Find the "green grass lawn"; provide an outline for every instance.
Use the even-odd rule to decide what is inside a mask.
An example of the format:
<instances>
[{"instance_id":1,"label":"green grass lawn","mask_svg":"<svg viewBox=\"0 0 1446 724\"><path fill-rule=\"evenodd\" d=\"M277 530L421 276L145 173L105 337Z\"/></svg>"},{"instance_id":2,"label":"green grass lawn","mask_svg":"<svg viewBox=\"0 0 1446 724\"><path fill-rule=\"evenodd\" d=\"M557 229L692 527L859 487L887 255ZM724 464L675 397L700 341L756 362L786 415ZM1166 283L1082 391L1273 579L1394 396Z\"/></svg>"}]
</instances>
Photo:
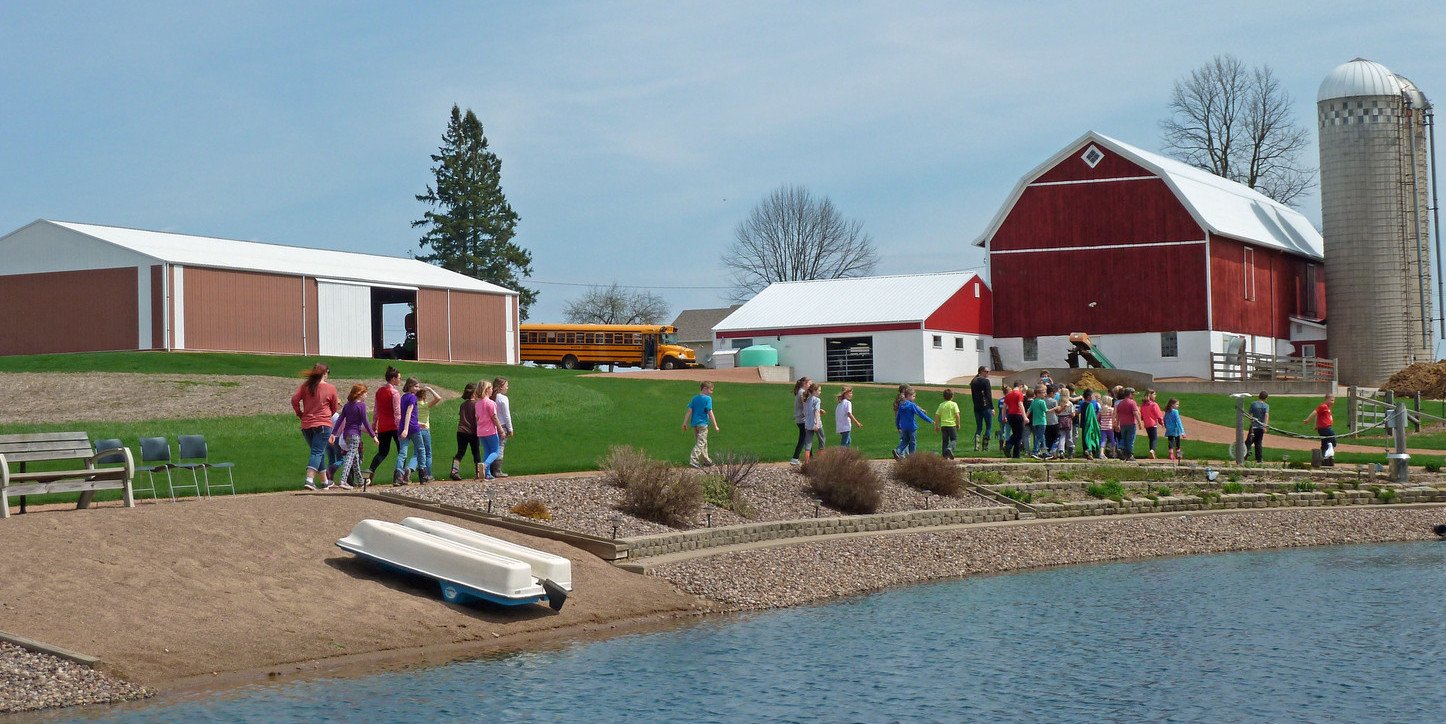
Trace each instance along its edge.
<instances>
[{"instance_id":1,"label":"green grass lawn","mask_svg":"<svg viewBox=\"0 0 1446 724\"><path fill-rule=\"evenodd\" d=\"M680 428L686 404L698 388L694 382L588 377L582 373L540 368L401 363L402 372L457 391L470 381L502 375L512 379L510 395L517 434L508 447L507 470L515 475L596 469L596 462L612 445L629 444L676 464L686 462L693 434ZM299 489L308 454L293 415L280 413L263 416L117 423L0 425L0 434L84 429L92 440L119 436L137 456L140 436L206 435L214 460L235 461L238 492ZM198 353L137 352L0 358L0 372L123 372L262 375L294 377L313 360L285 357ZM729 450L754 455L767 462L788 460L796 438L789 384L721 384L715 389L715 411L722 430L709 438L714 456ZM855 391L854 410L864 427L854 432L854 446L872 457L885 458L898 440L892 422L893 389L862 387ZM436 474L445 475L454 451L458 400L438 404L432 414ZM1221 418L1220 410L1229 409L1229 424L1233 424L1233 402L1226 396L1187 395L1181 409L1189 416ZM387 363L382 360L328 359L336 377L379 378ZM1228 447L1186 440L1185 453L1192 460L1226 460ZM1309 409L1310 399L1280 398L1281 418L1288 409L1297 422ZM966 420L960 443L961 454L970 454L973 427L965 399ZM926 426L919 433L919 449L937 450L939 437ZM1384 462L1383 456L1341 453L1341 463ZM1309 460L1307 452L1268 450L1271 459ZM931 412L941 399L935 391L922 391L917 402ZM831 411L839 385L825 385L825 408ZM832 443L833 420L829 414L824 423ZM277 410L288 409L289 400L278 399ZM985 455L999 457L997 449Z\"/></svg>"},{"instance_id":2,"label":"green grass lawn","mask_svg":"<svg viewBox=\"0 0 1446 724\"><path fill-rule=\"evenodd\" d=\"M1234 400L1227 395L1214 395L1199 393L1163 394L1157 397L1162 407L1170 396L1181 400L1181 415L1233 428L1236 421ZM1305 435L1315 435L1314 420L1309 423L1302 422L1323 399L1317 396L1289 397L1276 395L1269 398L1272 426ZM1409 447L1446 451L1446 431L1432 427L1428 418L1422 433L1408 433ZM1344 438L1342 442L1383 447L1389 444L1391 438L1384 433L1383 428L1378 428L1355 438ZM1339 397L1334 406L1336 421L1335 429L1338 435L1346 432L1347 401ZM1446 417L1446 401L1425 401L1421 407L1424 413ZM1252 396L1245 401L1247 406L1256 399Z\"/></svg>"}]
</instances>

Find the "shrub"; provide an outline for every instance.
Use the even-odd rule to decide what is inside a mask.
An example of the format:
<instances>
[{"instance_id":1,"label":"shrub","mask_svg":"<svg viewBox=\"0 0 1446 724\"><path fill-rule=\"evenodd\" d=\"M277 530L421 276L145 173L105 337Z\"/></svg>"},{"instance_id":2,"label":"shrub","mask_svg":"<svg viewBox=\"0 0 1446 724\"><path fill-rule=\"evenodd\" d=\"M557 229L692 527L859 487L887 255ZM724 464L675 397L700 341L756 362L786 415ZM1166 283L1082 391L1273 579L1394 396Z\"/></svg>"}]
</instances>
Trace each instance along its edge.
<instances>
[{"instance_id":1,"label":"shrub","mask_svg":"<svg viewBox=\"0 0 1446 724\"><path fill-rule=\"evenodd\" d=\"M1007 487L997 491L1002 495L1021 503L1028 503L1032 502L1033 496L1031 492L1022 490L1012 487Z\"/></svg>"},{"instance_id":2,"label":"shrub","mask_svg":"<svg viewBox=\"0 0 1446 724\"><path fill-rule=\"evenodd\" d=\"M1306 463L1299 461L1292 461L1287 464L1287 468L1293 470L1304 470L1309 468Z\"/></svg>"},{"instance_id":3,"label":"shrub","mask_svg":"<svg viewBox=\"0 0 1446 724\"><path fill-rule=\"evenodd\" d=\"M1074 479L1073 473L1069 471L1061 471L1055 475L1057 480L1062 481L1070 481Z\"/></svg>"},{"instance_id":4,"label":"shrub","mask_svg":"<svg viewBox=\"0 0 1446 724\"><path fill-rule=\"evenodd\" d=\"M749 454L725 451L715 459L715 472L735 488L745 487L753 474L758 463L758 458Z\"/></svg>"},{"instance_id":5,"label":"shrub","mask_svg":"<svg viewBox=\"0 0 1446 724\"><path fill-rule=\"evenodd\" d=\"M1117 480L1109 480L1102 483L1093 483L1086 486L1086 493L1091 496L1096 498L1113 500L1117 502L1122 502L1125 496L1125 490L1121 483Z\"/></svg>"},{"instance_id":6,"label":"shrub","mask_svg":"<svg viewBox=\"0 0 1446 724\"><path fill-rule=\"evenodd\" d=\"M1424 464L1424 470L1428 473L1439 473L1441 470L1441 464L1436 462L1429 462Z\"/></svg>"},{"instance_id":7,"label":"shrub","mask_svg":"<svg viewBox=\"0 0 1446 724\"><path fill-rule=\"evenodd\" d=\"M624 508L642 518L673 527L683 527L701 509L704 499L703 485L698 478L683 470L661 465L655 465L640 469L629 482L625 490Z\"/></svg>"},{"instance_id":8,"label":"shrub","mask_svg":"<svg viewBox=\"0 0 1446 724\"><path fill-rule=\"evenodd\" d=\"M757 513L752 507L742 496L739 487L720 474L699 476L699 480L705 501L720 508L732 511L748 518L754 517Z\"/></svg>"},{"instance_id":9,"label":"shrub","mask_svg":"<svg viewBox=\"0 0 1446 724\"><path fill-rule=\"evenodd\" d=\"M1159 496L1170 496L1172 493L1172 489L1168 486L1162 485L1154 488L1154 492Z\"/></svg>"},{"instance_id":10,"label":"shrub","mask_svg":"<svg viewBox=\"0 0 1446 724\"><path fill-rule=\"evenodd\" d=\"M1236 481L1233 480L1222 485L1221 488L1222 493L1227 494L1238 494L1244 492L1244 485Z\"/></svg>"},{"instance_id":11,"label":"shrub","mask_svg":"<svg viewBox=\"0 0 1446 724\"><path fill-rule=\"evenodd\" d=\"M1219 493L1196 489L1192 494L1201 499L1202 502L1207 505L1211 504L1219 499Z\"/></svg>"},{"instance_id":12,"label":"shrub","mask_svg":"<svg viewBox=\"0 0 1446 724\"><path fill-rule=\"evenodd\" d=\"M820 451L801 470L809 481L812 490L824 504L839 511L852 514L875 513L882 500L882 481L867 459L852 448L833 447Z\"/></svg>"},{"instance_id":13,"label":"shrub","mask_svg":"<svg viewBox=\"0 0 1446 724\"><path fill-rule=\"evenodd\" d=\"M1334 500L1336 497L1336 489L1329 489L1325 491L1327 499Z\"/></svg>"},{"instance_id":14,"label":"shrub","mask_svg":"<svg viewBox=\"0 0 1446 724\"><path fill-rule=\"evenodd\" d=\"M661 461L655 460L639 449L627 445L611 446L608 451L598 462L600 468L604 473L605 482L618 488L627 488L634 479L657 476L659 470L667 470L669 466Z\"/></svg>"},{"instance_id":15,"label":"shrub","mask_svg":"<svg viewBox=\"0 0 1446 724\"><path fill-rule=\"evenodd\" d=\"M1227 475L1227 480L1231 483L1238 483L1241 479L1241 474L1234 472L1232 472Z\"/></svg>"},{"instance_id":16,"label":"shrub","mask_svg":"<svg viewBox=\"0 0 1446 724\"><path fill-rule=\"evenodd\" d=\"M513 505L509 511L516 515L534 520L549 521L553 519L546 505L542 501L535 499L528 499Z\"/></svg>"},{"instance_id":17,"label":"shrub","mask_svg":"<svg viewBox=\"0 0 1446 724\"><path fill-rule=\"evenodd\" d=\"M929 490L939 495L951 496L959 493L963 487L962 472L954 463L933 452L920 452L903 458L894 463L893 474L896 479L916 489Z\"/></svg>"},{"instance_id":18,"label":"shrub","mask_svg":"<svg viewBox=\"0 0 1446 724\"><path fill-rule=\"evenodd\" d=\"M1389 488L1381 488L1376 493L1376 497L1384 503L1390 503L1396 495L1396 490Z\"/></svg>"},{"instance_id":19,"label":"shrub","mask_svg":"<svg viewBox=\"0 0 1446 724\"><path fill-rule=\"evenodd\" d=\"M1299 481L1294 484L1293 489L1297 492L1311 492L1317 489L1316 483L1309 481Z\"/></svg>"},{"instance_id":20,"label":"shrub","mask_svg":"<svg viewBox=\"0 0 1446 724\"><path fill-rule=\"evenodd\" d=\"M979 471L971 474L970 479L975 483L982 486L1001 485L1005 483L1005 478L1002 473L995 471Z\"/></svg>"}]
</instances>

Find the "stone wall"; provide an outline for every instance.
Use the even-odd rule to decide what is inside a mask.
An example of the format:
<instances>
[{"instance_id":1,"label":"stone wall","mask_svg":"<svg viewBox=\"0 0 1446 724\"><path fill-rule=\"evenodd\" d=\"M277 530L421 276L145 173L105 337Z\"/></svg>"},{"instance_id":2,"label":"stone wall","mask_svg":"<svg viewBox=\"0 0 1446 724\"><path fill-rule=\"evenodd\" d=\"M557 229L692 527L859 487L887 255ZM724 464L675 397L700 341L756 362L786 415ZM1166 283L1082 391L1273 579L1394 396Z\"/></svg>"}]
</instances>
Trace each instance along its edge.
<instances>
[{"instance_id":1,"label":"stone wall","mask_svg":"<svg viewBox=\"0 0 1446 724\"><path fill-rule=\"evenodd\" d=\"M1157 499L1134 498L1119 502L1111 500L1093 500L1062 503L1034 503L1033 507L1038 518L1050 518L1226 509L1368 505L1392 503L1423 503L1446 502L1446 490L1423 486L1396 489L1389 499L1382 498L1373 490L1343 490L1330 493L1318 491L1306 492L1224 494L1207 501L1194 495L1161 496Z\"/></svg>"},{"instance_id":2,"label":"stone wall","mask_svg":"<svg viewBox=\"0 0 1446 724\"><path fill-rule=\"evenodd\" d=\"M745 524L636 537L619 541L627 545L626 558L633 559L701 549L763 541L849 533L876 532L935 526L996 522L1017 519L1018 513L1014 508L990 507L965 509L938 509L879 514L820 518Z\"/></svg>"}]
</instances>

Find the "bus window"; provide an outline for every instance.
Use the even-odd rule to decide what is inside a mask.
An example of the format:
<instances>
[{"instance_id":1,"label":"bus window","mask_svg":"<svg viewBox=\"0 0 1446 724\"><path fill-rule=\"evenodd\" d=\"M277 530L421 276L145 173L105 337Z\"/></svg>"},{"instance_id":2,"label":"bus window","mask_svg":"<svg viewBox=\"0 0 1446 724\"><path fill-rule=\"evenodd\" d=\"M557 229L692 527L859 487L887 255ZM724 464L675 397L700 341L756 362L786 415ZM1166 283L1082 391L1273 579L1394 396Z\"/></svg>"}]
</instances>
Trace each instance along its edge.
<instances>
[{"instance_id":1,"label":"bus window","mask_svg":"<svg viewBox=\"0 0 1446 724\"><path fill-rule=\"evenodd\" d=\"M547 342L551 343L556 342L557 332L548 331L547 334Z\"/></svg>"}]
</instances>

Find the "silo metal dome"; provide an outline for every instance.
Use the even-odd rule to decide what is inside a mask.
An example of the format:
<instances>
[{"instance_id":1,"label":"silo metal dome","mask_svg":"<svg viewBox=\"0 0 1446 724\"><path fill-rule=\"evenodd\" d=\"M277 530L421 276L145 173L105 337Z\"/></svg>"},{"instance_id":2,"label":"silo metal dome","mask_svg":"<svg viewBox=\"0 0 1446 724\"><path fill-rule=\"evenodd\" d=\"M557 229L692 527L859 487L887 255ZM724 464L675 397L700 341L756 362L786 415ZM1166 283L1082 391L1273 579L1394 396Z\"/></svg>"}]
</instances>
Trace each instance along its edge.
<instances>
[{"instance_id":1,"label":"silo metal dome","mask_svg":"<svg viewBox=\"0 0 1446 724\"><path fill-rule=\"evenodd\" d=\"M1323 81L1318 92L1318 102L1336 99L1363 96L1388 96L1400 94L1403 89L1398 77L1382 64L1361 58L1357 58L1335 68Z\"/></svg>"},{"instance_id":2,"label":"silo metal dome","mask_svg":"<svg viewBox=\"0 0 1446 724\"><path fill-rule=\"evenodd\" d=\"M1413 362L1429 360L1433 349L1429 268L1428 128L1429 104L1416 86L1379 63L1358 58L1333 69L1322 82L1318 95L1320 154L1320 180L1330 354L1338 359L1339 382L1349 385L1378 386L1390 375Z\"/></svg>"}]
</instances>

